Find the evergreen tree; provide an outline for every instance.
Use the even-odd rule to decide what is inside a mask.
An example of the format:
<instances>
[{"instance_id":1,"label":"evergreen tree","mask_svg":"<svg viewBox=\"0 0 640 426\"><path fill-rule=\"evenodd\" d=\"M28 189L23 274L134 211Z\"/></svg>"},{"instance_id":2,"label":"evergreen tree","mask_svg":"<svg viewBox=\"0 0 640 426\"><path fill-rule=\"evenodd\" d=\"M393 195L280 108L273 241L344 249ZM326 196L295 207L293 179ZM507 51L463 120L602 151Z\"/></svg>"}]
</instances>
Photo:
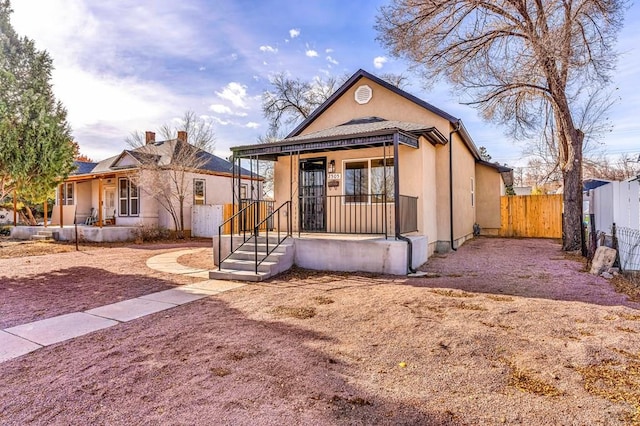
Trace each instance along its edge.
<instances>
[{"instance_id":1,"label":"evergreen tree","mask_svg":"<svg viewBox=\"0 0 640 426\"><path fill-rule=\"evenodd\" d=\"M51 85L52 60L47 52L38 50L32 40L17 35L10 23L11 8L9 0L0 0L0 88L0 178L0 200L15 190L21 200L27 203L40 203L51 196L56 185L72 171L75 147L71 140L71 131L66 119L66 109L55 99Z\"/></svg>"}]
</instances>

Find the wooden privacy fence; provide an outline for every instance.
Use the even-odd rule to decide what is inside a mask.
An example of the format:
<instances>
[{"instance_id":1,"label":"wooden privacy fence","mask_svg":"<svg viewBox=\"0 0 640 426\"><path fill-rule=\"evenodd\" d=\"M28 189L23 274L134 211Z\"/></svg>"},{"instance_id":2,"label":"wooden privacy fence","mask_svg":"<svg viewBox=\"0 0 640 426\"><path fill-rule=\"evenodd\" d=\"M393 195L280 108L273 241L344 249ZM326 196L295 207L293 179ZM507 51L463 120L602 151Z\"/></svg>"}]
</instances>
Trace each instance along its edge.
<instances>
[{"instance_id":1,"label":"wooden privacy fence","mask_svg":"<svg viewBox=\"0 0 640 426\"><path fill-rule=\"evenodd\" d=\"M562 224L563 198L561 194L555 195L501 196L501 227L498 235L505 237L557 238L562 238Z\"/></svg>"},{"instance_id":2,"label":"wooden privacy fence","mask_svg":"<svg viewBox=\"0 0 640 426\"><path fill-rule=\"evenodd\" d=\"M254 231L254 222L255 224L258 218L261 221L268 217L267 216L273 212L273 202L268 201L264 202L261 202L245 210L244 213L238 216L232 221L226 223L222 231L223 234L230 234L233 221L233 229L235 233L245 230L250 231ZM224 204L223 209L223 221L225 221L233 216L238 210L238 204ZM273 225L271 219L260 226L260 231L265 231L269 226L269 229L273 229Z\"/></svg>"}]
</instances>

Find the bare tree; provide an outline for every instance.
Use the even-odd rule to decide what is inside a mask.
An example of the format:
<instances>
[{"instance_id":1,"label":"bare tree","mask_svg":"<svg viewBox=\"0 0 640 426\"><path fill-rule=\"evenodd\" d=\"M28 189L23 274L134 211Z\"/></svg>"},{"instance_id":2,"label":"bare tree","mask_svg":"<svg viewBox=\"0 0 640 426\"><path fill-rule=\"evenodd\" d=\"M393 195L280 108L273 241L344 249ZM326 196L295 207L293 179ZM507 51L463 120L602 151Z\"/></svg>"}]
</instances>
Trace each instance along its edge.
<instances>
[{"instance_id":1,"label":"bare tree","mask_svg":"<svg viewBox=\"0 0 640 426\"><path fill-rule=\"evenodd\" d=\"M133 151L140 164L137 171L130 174L129 178L145 193L154 198L171 216L179 239L184 237L184 213L185 201L193 195L193 181L190 174L205 166L211 158L210 150L214 147L215 135L210 121L197 116L192 112L187 112L176 126L162 125L158 133L167 140L162 144L146 144L144 133L134 132L126 141L131 147L137 147ZM187 140L178 139L183 134L178 131L186 132Z\"/></svg>"},{"instance_id":2,"label":"bare tree","mask_svg":"<svg viewBox=\"0 0 640 426\"><path fill-rule=\"evenodd\" d=\"M626 2L622 0L603 1L599 0L504 0L495 2L472 0L395 0L390 6L382 8L376 24L381 41L397 56L403 56L412 61L428 81L432 82L443 76L451 82L456 90L470 97L469 104L479 109L484 118L508 125L511 132L516 138L525 138L544 127L547 110L551 119L564 185L564 250L575 250L581 247L582 211L582 154L584 131L576 120L577 106L587 98L586 90L607 85L616 57L613 45L622 23Z\"/></svg>"},{"instance_id":3,"label":"bare tree","mask_svg":"<svg viewBox=\"0 0 640 426\"><path fill-rule=\"evenodd\" d=\"M207 152L213 152L215 145L215 134L213 121L209 118L204 116L198 116L194 111L186 111L182 117L174 120L174 124L164 123L156 132L161 140L169 140L177 138L178 131L186 131L188 140L184 141L195 147ZM144 132L140 131L133 131L125 141L131 148L137 148L145 145L146 141Z\"/></svg>"}]
</instances>

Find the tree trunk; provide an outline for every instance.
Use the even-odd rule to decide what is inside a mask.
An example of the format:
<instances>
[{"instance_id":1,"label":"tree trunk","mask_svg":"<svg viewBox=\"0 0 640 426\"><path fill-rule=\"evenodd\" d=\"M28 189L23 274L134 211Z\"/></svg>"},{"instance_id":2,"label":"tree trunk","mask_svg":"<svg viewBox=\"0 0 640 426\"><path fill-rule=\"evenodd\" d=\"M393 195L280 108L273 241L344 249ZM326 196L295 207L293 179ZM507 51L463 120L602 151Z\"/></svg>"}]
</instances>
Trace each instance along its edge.
<instances>
[{"instance_id":1,"label":"tree trunk","mask_svg":"<svg viewBox=\"0 0 640 426\"><path fill-rule=\"evenodd\" d=\"M570 146L569 150L573 155L570 162L563 170L564 191L563 200L564 209L563 218L563 250L568 251L573 251L581 249L582 245L583 231L583 225L582 172L582 146L584 135L580 130L574 129L571 133L569 140Z\"/></svg>"},{"instance_id":2,"label":"tree trunk","mask_svg":"<svg viewBox=\"0 0 640 426\"><path fill-rule=\"evenodd\" d=\"M180 198L179 203L179 219L180 223L179 224L179 229L177 234L177 238L181 239L184 238L184 198Z\"/></svg>"}]
</instances>

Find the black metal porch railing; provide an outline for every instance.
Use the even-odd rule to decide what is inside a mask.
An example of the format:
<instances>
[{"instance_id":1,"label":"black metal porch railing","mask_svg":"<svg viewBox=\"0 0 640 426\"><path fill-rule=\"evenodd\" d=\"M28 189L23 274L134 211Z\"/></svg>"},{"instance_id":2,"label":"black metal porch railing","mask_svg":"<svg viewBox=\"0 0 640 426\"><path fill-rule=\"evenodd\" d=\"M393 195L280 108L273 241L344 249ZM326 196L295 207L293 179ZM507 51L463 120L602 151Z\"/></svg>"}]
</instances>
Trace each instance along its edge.
<instances>
[{"instance_id":1,"label":"black metal porch railing","mask_svg":"<svg viewBox=\"0 0 640 426\"><path fill-rule=\"evenodd\" d=\"M259 259L258 250L258 238L254 238L255 273L257 274L260 265L270 254L274 252L277 248L287 237L291 235L291 201L286 201L263 220L255 226L254 235L257 236L262 226L270 222L271 222L272 226L266 226L265 235L265 251L263 256ZM273 229L273 224L277 225L274 232L277 236L276 242L272 243L270 240L270 230ZM284 231L282 225L284 221L285 226ZM281 218L284 214L284 219Z\"/></svg>"},{"instance_id":2,"label":"black metal porch railing","mask_svg":"<svg viewBox=\"0 0 640 426\"><path fill-rule=\"evenodd\" d=\"M333 195L321 197L309 196L299 196L299 215L298 232L346 234L361 234L384 235L385 238L398 232L403 233L418 231L417 213L418 209L418 197L404 195L400 195L398 199L400 210L400 230L395 230L395 218L394 200L383 194L362 194L360 195Z\"/></svg>"},{"instance_id":3,"label":"black metal porch railing","mask_svg":"<svg viewBox=\"0 0 640 426\"><path fill-rule=\"evenodd\" d=\"M299 196L300 213L299 218L299 232L319 232L341 234L379 234L388 236L391 220L390 213L393 209L392 201L388 201L386 194L364 194L360 195L333 195L322 197L311 197Z\"/></svg>"}]
</instances>

